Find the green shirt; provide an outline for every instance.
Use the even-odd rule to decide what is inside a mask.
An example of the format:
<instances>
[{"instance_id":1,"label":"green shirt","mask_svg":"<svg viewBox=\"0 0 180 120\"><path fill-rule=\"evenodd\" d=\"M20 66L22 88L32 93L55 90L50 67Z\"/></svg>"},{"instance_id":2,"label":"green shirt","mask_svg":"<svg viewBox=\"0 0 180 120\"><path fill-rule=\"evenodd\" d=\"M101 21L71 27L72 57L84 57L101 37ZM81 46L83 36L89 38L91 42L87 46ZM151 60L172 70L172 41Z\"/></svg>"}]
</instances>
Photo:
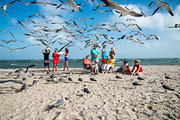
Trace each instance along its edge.
<instances>
[{"instance_id":1,"label":"green shirt","mask_svg":"<svg viewBox=\"0 0 180 120\"><path fill-rule=\"evenodd\" d=\"M98 50L93 48L92 50L91 48L91 53L93 56L91 56L91 60L98 60L98 57L97 58L95 57L94 56L98 56L99 54L99 51Z\"/></svg>"}]
</instances>

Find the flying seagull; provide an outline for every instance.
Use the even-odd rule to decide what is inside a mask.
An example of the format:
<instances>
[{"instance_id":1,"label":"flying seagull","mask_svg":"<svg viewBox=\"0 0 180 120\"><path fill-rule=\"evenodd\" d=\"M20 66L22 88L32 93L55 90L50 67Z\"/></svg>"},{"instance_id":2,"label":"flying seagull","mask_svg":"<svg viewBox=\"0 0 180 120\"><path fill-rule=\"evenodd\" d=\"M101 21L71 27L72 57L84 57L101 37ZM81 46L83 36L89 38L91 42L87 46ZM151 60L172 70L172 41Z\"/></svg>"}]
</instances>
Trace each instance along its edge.
<instances>
[{"instance_id":1,"label":"flying seagull","mask_svg":"<svg viewBox=\"0 0 180 120\"><path fill-rule=\"evenodd\" d=\"M158 6L155 11L154 11L152 15L154 15L157 11L161 9L161 10L166 9L167 9L170 15L173 16L174 16L174 15L170 6L169 6L168 2L163 2L165 1L157 0L159 1L154 1L150 3L148 7L151 7L152 3L153 4Z\"/></svg>"},{"instance_id":2,"label":"flying seagull","mask_svg":"<svg viewBox=\"0 0 180 120\"><path fill-rule=\"evenodd\" d=\"M6 4L3 6L1 6L1 10L2 9L4 14L8 13L7 12L7 7L12 4L16 2L16 0L15 0L11 2L7 4Z\"/></svg>"},{"instance_id":3,"label":"flying seagull","mask_svg":"<svg viewBox=\"0 0 180 120\"><path fill-rule=\"evenodd\" d=\"M18 40L4 40L0 39L0 41L5 42L3 43L8 44L12 42L16 42Z\"/></svg>"},{"instance_id":4,"label":"flying seagull","mask_svg":"<svg viewBox=\"0 0 180 120\"><path fill-rule=\"evenodd\" d=\"M136 11L131 10L126 8L126 9L122 7L117 3L110 0L102 0L106 6L107 5L109 7L114 9L120 11L121 15L121 16L125 16L130 15L136 17L142 17L143 15L143 14L135 12Z\"/></svg>"}]
</instances>

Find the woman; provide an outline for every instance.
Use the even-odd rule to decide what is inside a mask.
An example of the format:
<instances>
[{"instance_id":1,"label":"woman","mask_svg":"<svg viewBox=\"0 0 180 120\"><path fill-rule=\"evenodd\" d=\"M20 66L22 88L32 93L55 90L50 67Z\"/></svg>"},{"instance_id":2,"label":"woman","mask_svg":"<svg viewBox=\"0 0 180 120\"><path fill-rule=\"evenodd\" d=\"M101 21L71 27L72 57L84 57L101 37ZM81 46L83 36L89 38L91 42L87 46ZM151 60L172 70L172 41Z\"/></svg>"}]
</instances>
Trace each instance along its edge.
<instances>
[{"instance_id":1,"label":"woman","mask_svg":"<svg viewBox=\"0 0 180 120\"><path fill-rule=\"evenodd\" d=\"M134 66L131 72L132 77L133 76L137 76L142 75L143 70L141 64L140 66L140 61L139 60L135 60L134 62Z\"/></svg>"},{"instance_id":2,"label":"woman","mask_svg":"<svg viewBox=\"0 0 180 120\"><path fill-rule=\"evenodd\" d=\"M109 56L113 55L115 57L116 56L116 52L114 47L112 47L110 52L109 55Z\"/></svg>"},{"instance_id":3,"label":"woman","mask_svg":"<svg viewBox=\"0 0 180 120\"><path fill-rule=\"evenodd\" d=\"M110 68L113 68L115 64L115 59L114 55L110 55L110 59L107 59L107 61L105 65L104 64L104 69L106 72L110 70ZM102 73L104 73L103 71Z\"/></svg>"},{"instance_id":4,"label":"woman","mask_svg":"<svg viewBox=\"0 0 180 120\"><path fill-rule=\"evenodd\" d=\"M102 62L101 66L102 72L104 69L104 64L106 64L107 59L106 46L107 45L104 45L102 50L101 53Z\"/></svg>"},{"instance_id":5,"label":"woman","mask_svg":"<svg viewBox=\"0 0 180 120\"><path fill-rule=\"evenodd\" d=\"M55 70L58 71L59 57L60 56L58 52L58 49L55 49L55 51L52 56L53 56L53 73Z\"/></svg>"},{"instance_id":6,"label":"woman","mask_svg":"<svg viewBox=\"0 0 180 120\"><path fill-rule=\"evenodd\" d=\"M131 72L131 71L128 65L128 61L126 60L125 59L121 66L122 67L118 68L117 72L119 72L123 74L130 74Z\"/></svg>"},{"instance_id":7,"label":"woman","mask_svg":"<svg viewBox=\"0 0 180 120\"><path fill-rule=\"evenodd\" d=\"M66 67L68 72L68 63L69 57L68 59L69 49L67 47L65 50L64 56L65 54L65 59L63 72L64 70L65 72L65 69Z\"/></svg>"}]
</instances>

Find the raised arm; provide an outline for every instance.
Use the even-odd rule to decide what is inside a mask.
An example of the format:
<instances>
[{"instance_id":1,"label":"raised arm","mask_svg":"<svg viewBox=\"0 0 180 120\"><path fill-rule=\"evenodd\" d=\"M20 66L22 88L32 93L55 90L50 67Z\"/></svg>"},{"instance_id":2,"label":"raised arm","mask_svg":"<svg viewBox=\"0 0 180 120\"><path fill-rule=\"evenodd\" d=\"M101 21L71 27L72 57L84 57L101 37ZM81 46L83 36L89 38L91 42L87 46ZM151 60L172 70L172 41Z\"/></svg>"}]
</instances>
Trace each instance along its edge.
<instances>
[{"instance_id":1,"label":"raised arm","mask_svg":"<svg viewBox=\"0 0 180 120\"><path fill-rule=\"evenodd\" d=\"M103 60L103 54L104 50L102 50L101 53L101 57Z\"/></svg>"},{"instance_id":2,"label":"raised arm","mask_svg":"<svg viewBox=\"0 0 180 120\"><path fill-rule=\"evenodd\" d=\"M46 49L43 49L42 52L44 55L44 50Z\"/></svg>"}]
</instances>

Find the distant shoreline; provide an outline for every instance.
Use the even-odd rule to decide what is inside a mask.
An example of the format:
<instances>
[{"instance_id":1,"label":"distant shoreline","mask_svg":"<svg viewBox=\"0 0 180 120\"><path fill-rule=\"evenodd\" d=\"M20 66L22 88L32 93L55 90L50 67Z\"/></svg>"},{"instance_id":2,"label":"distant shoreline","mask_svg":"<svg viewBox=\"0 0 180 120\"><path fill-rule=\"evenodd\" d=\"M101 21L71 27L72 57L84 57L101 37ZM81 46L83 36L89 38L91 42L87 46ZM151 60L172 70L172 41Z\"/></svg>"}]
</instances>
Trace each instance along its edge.
<instances>
[{"instance_id":1,"label":"distant shoreline","mask_svg":"<svg viewBox=\"0 0 180 120\"><path fill-rule=\"evenodd\" d=\"M115 58L118 59L133 59L131 60L140 59L180 59L180 58L172 57L173 58L168 57L166 58ZM41 59L0 59L0 61L16 61L29 60L43 60L43 58ZM78 59L72 58L73 59L69 58L71 60L79 60L84 58L82 58ZM58 59L61 60L65 60L63 59ZM54 59L49 59L52 60Z\"/></svg>"}]
</instances>

